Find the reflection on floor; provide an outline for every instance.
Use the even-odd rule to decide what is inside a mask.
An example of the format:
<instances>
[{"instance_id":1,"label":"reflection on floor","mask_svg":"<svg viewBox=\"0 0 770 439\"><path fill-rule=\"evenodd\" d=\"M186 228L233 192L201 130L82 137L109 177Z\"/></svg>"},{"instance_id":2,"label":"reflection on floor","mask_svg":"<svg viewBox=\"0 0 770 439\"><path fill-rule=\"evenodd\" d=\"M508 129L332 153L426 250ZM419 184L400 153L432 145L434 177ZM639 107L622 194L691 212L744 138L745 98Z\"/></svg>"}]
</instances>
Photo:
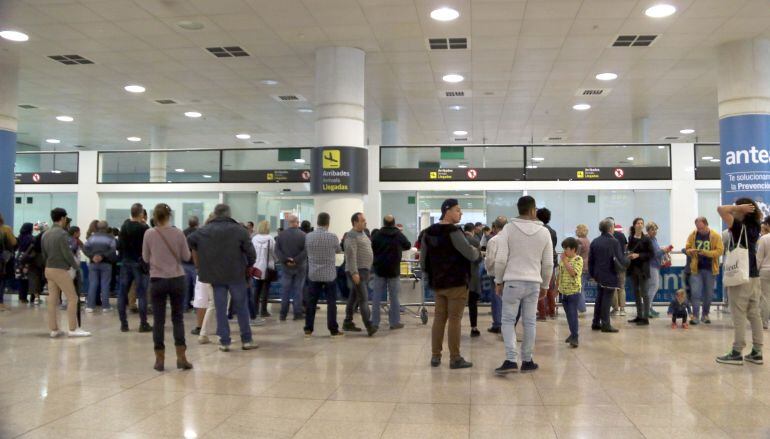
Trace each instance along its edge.
<instances>
[{"instance_id":1,"label":"reflection on floor","mask_svg":"<svg viewBox=\"0 0 770 439\"><path fill-rule=\"evenodd\" d=\"M464 356L475 363L472 369L457 371L429 368L429 328L410 315L403 316L407 328L397 331L384 330L372 338L353 333L332 341L324 331L324 313L319 313L316 336L303 339L301 322L279 322L274 318L254 331L260 350L219 352L215 344L199 345L188 335L193 371L154 372L151 334L138 334L137 315L131 315L133 333L120 333L116 314L84 314L84 328L94 332L92 339L48 339L44 309L19 308L14 296L12 311L0 313L0 324L6 331L0 338L0 438L157 438L162 437L209 438L513 438L717 438L765 438L770 436L770 373L767 366L718 366L713 359L731 346L730 315L716 316L712 325L672 330L667 319L658 319L650 327L636 327L616 320L620 334L590 332L589 319L581 319L581 348L572 350L563 342L568 333L565 319L539 323L535 355L540 371L497 378L491 372L504 358L501 339L484 331L480 338L469 339L466 317L462 345ZM488 327L489 316L482 311L481 329ZM175 364L169 348L167 365ZM187 333L194 317L187 314ZM173 344L167 327L167 344Z\"/></svg>"}]
</instances>

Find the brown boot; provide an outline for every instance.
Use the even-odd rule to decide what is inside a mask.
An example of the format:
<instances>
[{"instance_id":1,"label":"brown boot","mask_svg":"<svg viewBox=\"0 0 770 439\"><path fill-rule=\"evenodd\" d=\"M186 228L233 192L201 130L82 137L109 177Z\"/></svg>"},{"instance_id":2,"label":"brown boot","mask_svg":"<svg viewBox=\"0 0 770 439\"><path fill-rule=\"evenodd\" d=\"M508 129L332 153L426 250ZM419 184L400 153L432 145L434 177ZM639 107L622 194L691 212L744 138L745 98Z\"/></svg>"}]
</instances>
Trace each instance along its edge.
<instances>
[{"instance_id":1,"label":"brown boot","mask_svg":"<svg viewBox=\"0 0 770 439\"><path fill-rule=\"evenodd\" d=\"M163 349L156 349L155 351L155 355L156 359L154 367L155 370L160 372L164 371L165 350Z\"/></svg>"},{"instance_id":2,"label":"brown boot","mask_svg":"<svg viewBox=\"0 0 770 439\"><path fill-rule=\"evenodd\" d=\"M185 370L192 369L193 365L186 359L186 346L176 346L177 362L177 368Z\"/></svg>"}]
</instances>

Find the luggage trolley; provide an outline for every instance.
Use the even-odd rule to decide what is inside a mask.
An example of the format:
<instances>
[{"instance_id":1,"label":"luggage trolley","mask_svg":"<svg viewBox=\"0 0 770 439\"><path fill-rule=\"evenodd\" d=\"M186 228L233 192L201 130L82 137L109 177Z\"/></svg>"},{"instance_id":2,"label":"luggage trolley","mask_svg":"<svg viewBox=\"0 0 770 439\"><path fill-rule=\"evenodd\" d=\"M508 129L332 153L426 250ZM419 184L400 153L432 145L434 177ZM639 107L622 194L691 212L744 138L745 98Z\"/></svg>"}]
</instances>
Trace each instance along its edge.
<instances>
[{"instance_id":1,"label":"luggage trolley","mask_svg":"<svg viewBox=\"0 0 770 439\"><path fill-rule=\"evenodd\" d=\"M421 277L421 271L419 261L415 259L405 259L401 261L400 270L400 277L401 287L400 292L401 306L415 317L420 319L423 324L427 324L428 320L428 312L426 307L427 303L425 299L425 289ZM416 308L416 311L410 311L410 308Z\"/></svg>"}]
</instances>

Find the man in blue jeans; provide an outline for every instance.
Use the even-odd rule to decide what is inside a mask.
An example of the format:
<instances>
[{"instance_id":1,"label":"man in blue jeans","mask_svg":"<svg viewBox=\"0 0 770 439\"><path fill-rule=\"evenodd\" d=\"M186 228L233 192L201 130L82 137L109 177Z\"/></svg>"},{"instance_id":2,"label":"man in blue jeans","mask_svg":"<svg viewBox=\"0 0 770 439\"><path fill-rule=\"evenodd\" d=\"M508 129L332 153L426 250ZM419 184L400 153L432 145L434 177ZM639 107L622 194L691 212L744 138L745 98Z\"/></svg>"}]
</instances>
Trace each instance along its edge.
<instances>
[{"instance_id":1,"label":"man in blue jeans","mask_svg":"<svg viewBox=\"0 0 770 439\"><path fill-rule=\"evenodd\" d=\"M379 327L380 320L380 305L383 294L389 294L389 323L391 331L405 327L400 321L400 304L399 300L400 284L400 269L402 252L411 249L411 243L396 225L396 221L393 215L386 215L383 220L383 226L372 238L374 284L374 291L372 299L372 326Z\"/></svg>"},{"instance_id":2,"label":"man in blue jeans","mask_svg":"<svg viewBox=\"0 0 770 439\"><path fill-rule=\"evenodd\" d=\"M112 275L112 264L116 258L116 241L113 235L109 233L107 221L99 221L96 226L96 231L86 242L84 246L84 252L90 261L89 268L89 276L87 302L86 312L91 313L95 310L97 295L97 290L101 287L101 293L102 311L107 312L111 310L109 301L110 293L110 283Z\"/></svg>"},{"instance_id":3,"label":"man in blue jeans","mask_svg":"<svg viewBox=\"0 0 770 439\"><path fill-rule=\"evenodd\" d=\"M499 375L504 375L518 370L516 340L514 328L517 311L521 303L521 315L524 326L524 335L521 351L521 372L535 371L539 367L533 360L533 351L536 333L536 317L538 300L546 295L553 272L553 247L550 233L537 218L535 200L530 196L524 196L519 199L517 204L519 215L503 228L499 235L495 263L495 272L496 294L502 297L502 330L505 346L506 358L501 366L494 371Z\"/></svg>"},{"instance_id":4,"label":"man in blue jeans","mask_svg":"<svg viewBox=\"0 0 770 439\"><path fill-rule=\"evenodd\" d=\"M285 321L288 314L290 301L293 307L294 320L303 320L302 296L307 270L306 264L307 254L305 248L305 234L299 227L299 218L295 215L289 215L286 220L289 227L280 233L276 239L275 250L276 259L283 265L281 273L281 295L280 320Z\"/></svg>"},{"instance_id":5,"label":"man in blue jeans","mask_svg":"<svg viewBox=\"0 0 770 439\"><path fill-rule=\"evenodd\" d=\"M197 275L197 273L193 260L182 261L182 265L185 275L185 283L186 289L184 306L186 310L192 309L192 302L194 298L194 291ZM188 220L188 227L183 232L186 238L187 238L199 229L199 218L196 216L191 216Z\"/></svg>"},{"instance_id":6,"label":"man in blue jeans","mask_svg":"<svg viewBox=\"0 0 770 439\"><path fill-rule=\"evenodd\" d=\"M142 249L144 234L149 228L145 221L143 215L144 209L141 203L136 203L131 206L131 219L126 221L122 226L119 235L118 250L121 260L119 293L118 298L118 311L121 324L121 332L129 332L126 308L128 297L128 292L132 282L136 282L136 294L140 318L139 332L151 332L152 328L147 321L147 294L148 274L142 270Z\"/></svg>"},{"instance_id":7,"label":"man in blue jeans","mask_svg":"<svg viewBox=\"0 0 770 439\"><path fill-rule=\"evenodd\" d=\"M317 228L306 235L306 244L309 275L309 293L304 332L306 337L312 336L317 304L321 294L325 293L327 304L327 327L332 337L336 337L344 335L339 329L337 321L336 295L337 290L335 281L337 277L336 254L342 254L339 238L328 230L330 222L330 217L328 213L323 212L318 215Z\"/></svg>"},{"instance_id":8,"label":"man in blue jeans","mask_svg":"<svg viewBox=\"0 0 770 439\"><path fill-rule=\"evenodd\" d=\"M231 343L229 323L227 317L227 300L229 291L240 330L243 351L259 347L253 341L249 320L247 286L247 269L256 263L256 253L246 228L231 218L231 210L227 204L218 204L214 210L214 218L206 225L188 237L188 244L190 245L200 281L213 285L217 321L217 334L220 339L220 351L229 352Z\"/></svg>"},{"instance_id":9,"label":"man in blue jeans","mask_svg":"<svg viewBox=\"0 0 770 439\"><path fill-rule=\"evenodd\" d=\"M508 222L507 218L503 216L499 216L495 220L492 225L491 235L486 244L486 252L484 262L487 272L494 283L495 269L495 259L497 251L497 237ZM491 298L492 325L487 332L501 334L502 302L501 297L494 293Z\"/></svg>"}]
</instances>

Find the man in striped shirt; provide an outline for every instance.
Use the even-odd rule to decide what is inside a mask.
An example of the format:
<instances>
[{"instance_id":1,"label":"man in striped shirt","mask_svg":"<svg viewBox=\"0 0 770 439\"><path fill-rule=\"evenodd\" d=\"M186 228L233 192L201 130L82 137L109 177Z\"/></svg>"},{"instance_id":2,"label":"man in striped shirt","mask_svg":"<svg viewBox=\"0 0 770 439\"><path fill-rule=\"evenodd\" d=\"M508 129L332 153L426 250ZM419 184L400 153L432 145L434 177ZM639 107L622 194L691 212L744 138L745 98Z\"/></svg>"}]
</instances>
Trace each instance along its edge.
<instances>
[{"instance_id":1,"label":"man in striped shirt","mask_svg":"<svg viewBox=\"0 0 770 439\"><path fill-rule=\"evenodd\" d=\"M343 253L338 238L335 234L328 231L331 216L326 212L318 214L317 228L305 236L305 248L307 255L309 273L308 277L309 283L309 296L305 319L304 333L307 338L313 334L316 308L320 295L325 292L327 302L327 325L332 337L341 336L345 334L340 332L336 316L336 282L337 272L335 255Z\"/></svg>"}]
</instances>

